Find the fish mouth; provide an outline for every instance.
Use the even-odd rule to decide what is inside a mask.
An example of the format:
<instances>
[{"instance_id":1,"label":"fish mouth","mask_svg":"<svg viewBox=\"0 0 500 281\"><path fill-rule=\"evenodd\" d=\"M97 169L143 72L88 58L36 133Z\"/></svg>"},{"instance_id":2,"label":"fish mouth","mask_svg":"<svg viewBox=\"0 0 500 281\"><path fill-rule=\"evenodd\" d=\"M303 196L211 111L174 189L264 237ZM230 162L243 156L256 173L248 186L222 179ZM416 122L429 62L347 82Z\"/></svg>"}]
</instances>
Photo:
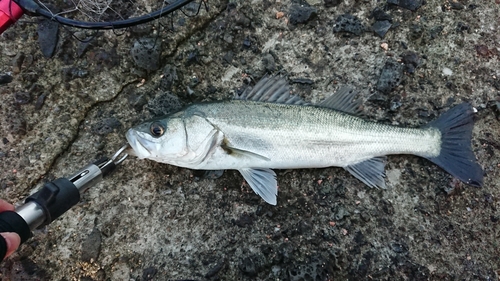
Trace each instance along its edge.
<instances>
[{"instance_id":1,"label":"fish mouth","mask_svg":"<svg viewBox=\"0 0 500 281\"><path fill-rule=\"evenodd\" d=\"M141 159L145 158L151 155L151 154L147 148L142 144L140 140L140 136L137 134L135 130L131 129L129 129L126 134L126 138L128 142L130 145L131 149L128 149L128 153Z\"/></svg>"}]
</instances>

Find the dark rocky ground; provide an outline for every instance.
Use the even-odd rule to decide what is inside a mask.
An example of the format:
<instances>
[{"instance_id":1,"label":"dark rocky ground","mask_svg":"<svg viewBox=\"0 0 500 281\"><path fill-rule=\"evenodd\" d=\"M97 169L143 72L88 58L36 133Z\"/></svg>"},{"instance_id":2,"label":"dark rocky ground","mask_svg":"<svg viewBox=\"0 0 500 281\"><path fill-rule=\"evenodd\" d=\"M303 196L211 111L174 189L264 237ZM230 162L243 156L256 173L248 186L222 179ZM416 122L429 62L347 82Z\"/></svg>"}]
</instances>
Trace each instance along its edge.
<instances>
[{"instance_id":1,"label":"dark rocky ground","mask_svg":"<svg viewBox=\"0 0 500 281\"><path fill-rule=\"evenodd\" d=\"M209 0L210 10L190 19L178 14L172 21L174 27L131 29L121 33L103 32L88 44L78 42L67 29L60 29L54 56L50 60L43 56L35 21L27 17L0 37L0 74L4 74L0 88L0 197L18 203L47 180L69 175L100 156L113 154L125 142L124 133L131 126L184 104L228 98L252 78L279 71L288 77L296 93L315 103L342 85L350 84L362 91L368 118L402 126L421 126L463 100L471 103L478 111L472 147L485 173L484 188L466 186L426 160L411 156L391 156L387 162L387 190L371 190L340 168L277 171L280 190L277 206L269 206L253 193L236 171L227 171L218 179L206 179L203 173L147 161L130 158L113 175L86 193L81 202L58 220L38 231L15 255L1 264L1 280L499 280L500 270L500 21L500 1L385 1L323 0L309 1L310 7L299 1L235 1ZM383 39L371 30L373 24L381 34L390 26ZM387 3L411 4L413 11ZM145 46L156 46L145 55Z\"/></svg>"}]
</instances>

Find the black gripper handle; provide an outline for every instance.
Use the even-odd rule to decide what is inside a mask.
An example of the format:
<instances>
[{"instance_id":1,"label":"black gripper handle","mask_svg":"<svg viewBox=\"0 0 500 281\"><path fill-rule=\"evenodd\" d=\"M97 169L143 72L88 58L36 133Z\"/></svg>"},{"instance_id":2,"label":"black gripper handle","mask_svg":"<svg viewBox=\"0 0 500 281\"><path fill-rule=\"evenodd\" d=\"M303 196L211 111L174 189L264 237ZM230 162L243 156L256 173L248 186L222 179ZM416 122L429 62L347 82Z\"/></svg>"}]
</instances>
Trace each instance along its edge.
<instances>
[{"instance_id":1,"label":"black gripper handle","mask_svg":"<svg viewBox=\"0 0 500 281\"><path fill-rule=\"evenodd\" d=\"M21 243L23 243L30 238L32 234L30 229L28 225L22 217L13 211L5 211L0 214L0 233L5 232L14 232L18 234L21 238ZM7 245L5 239L0 234L0 261L4 259L7 252Z\"/></svg>"}]
</instances>

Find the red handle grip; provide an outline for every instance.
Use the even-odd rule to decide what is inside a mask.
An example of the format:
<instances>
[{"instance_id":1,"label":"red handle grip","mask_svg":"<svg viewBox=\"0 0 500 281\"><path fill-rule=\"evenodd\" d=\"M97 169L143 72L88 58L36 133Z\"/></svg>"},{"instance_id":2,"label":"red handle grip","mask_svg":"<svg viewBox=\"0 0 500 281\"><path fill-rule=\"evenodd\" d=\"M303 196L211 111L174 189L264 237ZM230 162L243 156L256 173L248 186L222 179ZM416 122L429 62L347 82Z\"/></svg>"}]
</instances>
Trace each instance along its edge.
<instances>
[{"instance_id":1,"label":"red handle grip","mask_svg":"<svg viewBox=\"0 0 500 281\"><path fill-rule=\"evenodd\" d=\"M14 23L22 16L24 12L18 4L11 0L0 0L0 34L4 32L8 27Z\"/></svg>"}]
</instances>

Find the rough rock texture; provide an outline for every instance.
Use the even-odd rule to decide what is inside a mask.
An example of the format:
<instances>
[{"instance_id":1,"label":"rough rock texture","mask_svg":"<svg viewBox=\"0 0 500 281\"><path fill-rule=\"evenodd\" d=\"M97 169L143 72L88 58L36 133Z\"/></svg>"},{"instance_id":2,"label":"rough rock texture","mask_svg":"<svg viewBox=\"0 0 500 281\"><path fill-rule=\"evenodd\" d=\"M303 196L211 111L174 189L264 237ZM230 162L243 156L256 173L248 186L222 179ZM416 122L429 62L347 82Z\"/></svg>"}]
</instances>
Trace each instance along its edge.
<instances>
[{"instance_id":1,"label":"rough rock texture","mask_svg":"<svg viewBox=\"0 0 500 281\"><path fill-rule=\"evenodd\" d=\"M37 42L37 26L30 21L19 22L0 37L0 73L13 81L0 84L0 197L18 203L45 181L68 175L104 155L111 156L125 141L124 134L128 128L152 116L151 105L168 93L178 97L180 104L229 98L252 78L258 79L270 70L288 75L296 92L312 102L319 102L342 85L351 85L363 93L367 118L390 124L419 127L453 106L465 100L477 109L477 121L473 133L473 149L485 172L484 188L474 188L459 182L430 162L413 156L391 156L387 159L387 190L369 189L341 168L278 171L279 193L277 206L266 205L245 183L236 171L227 171L220 177L199 177L189 170L130 157L112 176L86 192L80 203L56 221L40 230L14 255L0 265L0 280L465 280L498 280L500 267L500 125L498 109L500 102L500 4L496 1L461 1L464 9L446 8L442 1L428 0L414 12L392 5L384 10L391 16L393 25L383 40L370 31L356 36L332 31L339 16L350 13L366 25L374 24L370 12L386 1L308 1L317 14L304 23L290 26L288 11L301 1L237 1L209 0L210 12L202 10L199 16L188 18L179 13L172 23L185 22L172 30L165 27L147 35L162 39L159 70L147 72L136 66L130 54L133 44L143 35L127 30L124 37L111 32L102 32L90 43L81 43L61 28L53 59L44 58ZM387 60L402 63L402 54L418 53L418 66L405 71L397 85L383 93L375 89ZM100 248L84 249L91 241L98 241ZM453 71L448 77L442 74L445 68Z\"/></svg>"}]
</instances>

